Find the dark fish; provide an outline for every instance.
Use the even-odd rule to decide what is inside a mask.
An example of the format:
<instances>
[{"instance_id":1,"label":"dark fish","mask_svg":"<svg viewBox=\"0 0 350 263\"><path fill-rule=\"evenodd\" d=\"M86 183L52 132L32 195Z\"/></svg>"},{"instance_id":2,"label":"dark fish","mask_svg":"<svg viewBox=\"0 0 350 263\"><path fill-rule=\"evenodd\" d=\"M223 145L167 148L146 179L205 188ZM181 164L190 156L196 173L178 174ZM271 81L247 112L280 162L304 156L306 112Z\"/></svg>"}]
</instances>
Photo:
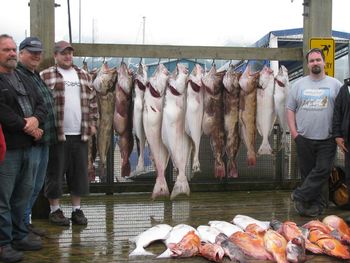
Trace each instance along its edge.
<instances>
[{"instance_id":1,"label":"dark fish","mask_svg":"<svg viewBox=\"0 0 350 263\"><path fill-rule=\"evenodd\" d=\"M119 135L119 139L118 143L121 155L122 160L121 169L121 173L122 177L126 177L130 176L131 167L130 166L129 158L133 148L134 141L132 131L132 95L131 91L133 82L133 77L126 64L123 61L118 69L118 78L115 89L116 91L116 98L114 118L114 128L118 135Z\"/></svg>"},{"instance_id":2,"label":"dark fish","mask_svg":"<svg viewBox=\"0 0 350 263\"><path fill-rule=\"evenodd\" d=\"M210 142L214 157L215 163L214 162L215 170L215 177L219 178L221 179L225 177L225 166L223 161L224 147L225 142L224 137L225 137L224 130L224 118L222 108L223 110L223 84L222 82L225 72L217 72L214 64L209 72L202 78L202 82L205 89L204 98L204 112L202 125L203 131L206 135L210 137Z\"/></svg>"},{"instance_id":3,"label":"dark fish","mask_svg":"<svg viewBox=\"0 0 350 263\"><path fill-rule=\"evenodd\" d=\"M226 144L227 168L227 173L228 177L238 177L237 167L236 162L236 158L238 151L240 143L239 128L239 108L240 92L239 79L242 73L235 72L233 66L230 66L223 79L223 83L225 88L223 93L224 109L224 123L226 139Z\"/></svg>"},{"instance_id":4,"label":"dark fish","mask_svg":"<svg viewBox=\"0 0 350 263\"><path fill-rule=\"evenodd\" d=\"M229 257L231 261L244 262L249 262L247 261L248 259L247 258L241 249L231 241L230 240L225 234L221 233L216 238L216 244L220 245L223 249L225 253L225 255Z\"/></svg>"}]
</instances>

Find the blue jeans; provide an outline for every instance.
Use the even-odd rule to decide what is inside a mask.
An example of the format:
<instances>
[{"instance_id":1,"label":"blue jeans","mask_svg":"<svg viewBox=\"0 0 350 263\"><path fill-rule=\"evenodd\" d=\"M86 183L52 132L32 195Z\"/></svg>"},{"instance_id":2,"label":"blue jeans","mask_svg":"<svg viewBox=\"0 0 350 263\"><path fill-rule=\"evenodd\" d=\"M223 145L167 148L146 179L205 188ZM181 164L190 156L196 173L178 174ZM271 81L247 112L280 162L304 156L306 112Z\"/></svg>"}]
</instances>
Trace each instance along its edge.
<instances>
[{"instance_id":1,"label":"blue jeans","mask_svg":"<svg viewBox=\"0 0 350 263\"><path fill-rule=\"evenodd\" d=\"M43 186L45 180L48 161L49 147L48 145L38 145L40 146L35 146L32 148L33 166L33 171L32 180L33 188L29 202L25 211L25 224L28 225L30 224L30 219L32 208Z\"/></svg>"},{"instance_id":2,"label":"blue jeans","mask_svg":"<svg viewBox=\"0 0 350 263\"><path fill-rule=\"evenodd\" d=\"M8 244L13 240L20 240L27 236L28 232L27 228L24 223L24 214L32 189L32 173L33 175L32 147L22 149L10 150L6 152L5 160L0 165L0 246Z\"/></svg>"}]
</instances>

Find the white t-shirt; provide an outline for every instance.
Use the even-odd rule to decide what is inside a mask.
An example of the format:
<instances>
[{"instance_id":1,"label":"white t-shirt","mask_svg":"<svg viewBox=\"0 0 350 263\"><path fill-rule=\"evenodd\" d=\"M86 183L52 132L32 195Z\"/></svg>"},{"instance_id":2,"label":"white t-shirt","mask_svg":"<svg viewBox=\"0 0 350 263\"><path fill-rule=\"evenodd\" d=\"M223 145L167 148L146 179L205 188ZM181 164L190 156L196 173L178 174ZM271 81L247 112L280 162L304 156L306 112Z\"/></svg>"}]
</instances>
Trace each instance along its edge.
<instances>
[{"instance_id":1,"label":"white t-shirt","mask_svg":"<svg viewBox=\"0 0 350 263\"><path fill-rule=\"evenodd\" d=\"M72 68L68 69L68 70L58 67L58 71L63 77L65 88L65 92L64 96L65 100L64 105L64 114L63 129L65 135L81 135L81 122L82 118L81 105L81 93L80 82L76 71Z\"/></svg>"}]
</instances>

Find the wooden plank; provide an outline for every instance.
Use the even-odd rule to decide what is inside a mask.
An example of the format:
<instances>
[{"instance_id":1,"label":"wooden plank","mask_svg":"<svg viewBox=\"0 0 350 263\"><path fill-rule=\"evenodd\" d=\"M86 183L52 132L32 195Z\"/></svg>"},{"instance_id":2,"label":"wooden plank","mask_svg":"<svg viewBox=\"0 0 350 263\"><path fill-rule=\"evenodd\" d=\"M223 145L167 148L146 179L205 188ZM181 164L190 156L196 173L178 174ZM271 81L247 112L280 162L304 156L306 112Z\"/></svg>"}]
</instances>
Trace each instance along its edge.
<instances>
[{"instance_id":1,"label":"wooden plank","mask_svg":"<svg viewBox=\"0 0 350 263\"><path fill-rule=\"evenodd\" d=\"M129 57L152 58L168 58L207 59L240 60L251 59L260 60L299 61L303 61L302 48L266 48L244 47L226 47L204 46L183 46L161 45L139 45L117 44L85 44L72 43L75 50L75 56L86 57Z\"/></svg>"}]
</instances>

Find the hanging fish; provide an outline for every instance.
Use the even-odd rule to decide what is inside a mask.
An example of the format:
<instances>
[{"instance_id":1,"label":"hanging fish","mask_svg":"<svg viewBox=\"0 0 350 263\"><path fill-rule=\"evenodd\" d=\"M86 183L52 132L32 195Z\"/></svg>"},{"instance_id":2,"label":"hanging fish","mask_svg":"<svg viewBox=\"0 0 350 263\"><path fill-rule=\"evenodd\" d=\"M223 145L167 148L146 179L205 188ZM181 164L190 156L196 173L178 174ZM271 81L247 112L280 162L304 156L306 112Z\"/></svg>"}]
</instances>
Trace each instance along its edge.
<instances>
[{"instance_id":1,"label":"hanging fish","mask_svg":"<svg viewBox=\"0 0 350 263\"><path fill-rule=\"evenodd\" d=\"M162 123L163 105L165 90L168 80L169 73L167 69L163 64L159 64L153 75L149 80L144 96L143 122L146 138L151 151L157 174L156 182L153 189L152 198L154 199L160 196L169 196L169 191L164 173L168 163L169 157L169 153L162 140L161 135Z\"/></svg>"},{"instance_id":2,"label":"hanging fish","mask_svg":"<svg viewBox=\"0 0 350 263\"><path fill-rule=\"evenodd\" d=\"M234 71L234 68L231 64L223 79L224 88L225 87L223 95L224 109L224 122L226 142L226 147L225 147L227 159L227 173L228 177L238 177L238 174L236 162L236 158L239 148L240 143L239 128L239 102L240 90L239 79L242 74Z\"/></svg>"},{"instance_id":3,"label":"hanging fish","mask_svg":"<svg viewBox=\"0 0 350 263\"><path fill-rule=\"evenodd\" d=\"M144 154L146 139L143 123L143 117L144 97L144 93L146 88L147 78L147 66L140 63L135 77L134 84L134 89L135 95L133 103L133 128L136 139L139 156L138 157L138 161L135 172L136 175L143 172L145 170L144 165Z\"/></svg>"},{"instance_id":4,"label":"hanging fish","mask_svg":"<svg viewBox=\"0 0 350 263\"><path fill-rule=\"evenodd\" d=\"M176 68L169 78L168 85L166 91L162 120L162 139L169 152L174 166L178 171L178 175L173 189L171 195L171 199L174 199L177 195L182 194L190 195L190 190L186 174L186 166L189 159L191 148L191 144L189 136L185 132L185 119L186 85L188 74L188 70L186 66L182 64L177 64Z\"/></svg>"},{"instance_id":5,"label":"hanging fish","mask_svg":"<svg viewBox=\"0 0 350 263\"><path fill-rule=\"evenodd\" d=\"M225 72L216 72L216 67L214 64L210 70L202 79L203 86L205 87L204 100L204 112L202 124L203 132L210 138L210 142L214 157L214 162L215 177L221 179L225 177L225 166L223 160L225 138L224 137L224 118L222 108L223 110L223 84L222 82Z\"/></svg>"},{"instance_id":6,"label":"hanging fish","mask_svg":"<svg viewBox=\"0 0 350 263\"><path fill-rule=\"evenodd\" d=\"M185 117L185 130L192 140L192 172L200 172L199 151L202 132L203 106L204 101L203 95L202 78L204 74L203 68L198 64L196 64L191 73L187 84L186 112Z\"/></svg>"},{"instance_id":7,"label":"hanging fish","mask_svg":"<svg viewBox=\"0 0 350 263\"><path fill-rule=\"evenodd\" d=\"M133 77L132 73L123 61L120 66L117 70L118 74L118 78L115 89L116 95L115 109L114 118L114 128L119 137L118 143L121 155L122 160L121 169L121 173L122 177L126 177L130 176L131 167L130 166L129 158L133 148L134 139L132 133L132 95L131 91L133 82Z\"/></svg>"}]
</instances>

